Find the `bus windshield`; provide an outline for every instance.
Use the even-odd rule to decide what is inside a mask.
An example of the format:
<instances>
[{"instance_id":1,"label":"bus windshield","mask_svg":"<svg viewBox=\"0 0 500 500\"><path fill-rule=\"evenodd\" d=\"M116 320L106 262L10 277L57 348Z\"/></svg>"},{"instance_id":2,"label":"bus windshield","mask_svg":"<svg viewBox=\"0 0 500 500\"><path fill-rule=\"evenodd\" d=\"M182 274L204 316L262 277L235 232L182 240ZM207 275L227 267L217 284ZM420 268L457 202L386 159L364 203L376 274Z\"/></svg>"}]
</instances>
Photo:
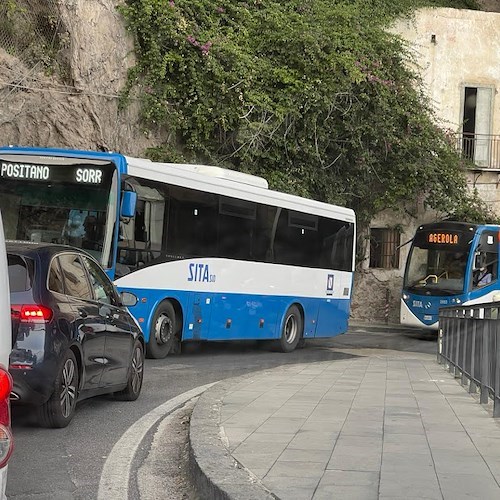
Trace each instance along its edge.
<instances>
[{"instance_id":1,"label":"bus windshield","mask_svg":"<svg viewBox=\"0 0 500 500\"><path fill-rule=\"evenodd\" d=\"M9 239L66 244L83 248L93 254L105 267L109 267L112 243L112 234L116 213L116 193L117 176L114 164L107 161L70 158L32 156L24 155L1 155L0 160L0 208L4 217L6 238Z\"/></svg>"},{"instance_id":2,"label":"bus windshield","mask_svg":"<svg viewBox=\"0 0 500 500\"><path fill-rule=\"evenodd\" d=\"M451 295L462 293L464 289L466 265L469 252L462 249L431 249L414 245L408 258L408 262L405 277L404 288L414 293L423 293L431 295Z\"/></svg>"}]
</instances>

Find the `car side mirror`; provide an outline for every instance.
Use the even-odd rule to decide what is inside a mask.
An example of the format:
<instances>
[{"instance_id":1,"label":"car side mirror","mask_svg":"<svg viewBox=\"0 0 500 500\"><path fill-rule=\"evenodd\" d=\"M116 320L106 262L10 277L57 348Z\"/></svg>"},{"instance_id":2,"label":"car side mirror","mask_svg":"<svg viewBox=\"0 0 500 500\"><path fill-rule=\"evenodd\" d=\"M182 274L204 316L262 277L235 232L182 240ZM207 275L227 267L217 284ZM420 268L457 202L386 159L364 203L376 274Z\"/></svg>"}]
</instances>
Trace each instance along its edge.
<instances>
[{"instance_id":1,"label":"car side mirror","mask_svg":"<svg viewBox=\"0 0 500 500\"><path fill-rule=\"evenodd\" d=\"M130 292L125 291L120 293L120 298L122 305L126 306L127 307L131 307L136 305L138 301L138 299L136 295Z\"/></svg>"}]
</instances>

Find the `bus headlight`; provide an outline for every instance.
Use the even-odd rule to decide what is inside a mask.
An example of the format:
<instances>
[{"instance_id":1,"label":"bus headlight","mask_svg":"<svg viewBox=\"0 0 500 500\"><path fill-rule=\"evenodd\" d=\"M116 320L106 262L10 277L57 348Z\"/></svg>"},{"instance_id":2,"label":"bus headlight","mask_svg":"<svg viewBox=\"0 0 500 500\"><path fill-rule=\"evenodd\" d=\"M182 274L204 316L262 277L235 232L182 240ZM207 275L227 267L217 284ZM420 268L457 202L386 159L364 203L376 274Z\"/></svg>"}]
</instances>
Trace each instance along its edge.
<instances>
[{"instance_id":1,"label":"bus headlight","mask_svg":"<svg viewBox=\"0 0 500 500\"><path fill-rule=\"evenodd\" d=\"M406 301L409 299L409 295L405 293L403 293L402 296L403 300Z\"/></svg>"},{"instance_id":2,"label":"bus headlight","mask_svg":"<svg viewBox=\"0 0 500 500\"><path fill-rule=\"evenodd\" d=\"M450 301L453 303L460 304L461 302L462 301L458 298L455 298Z\"/></svg>"}]
</instances>

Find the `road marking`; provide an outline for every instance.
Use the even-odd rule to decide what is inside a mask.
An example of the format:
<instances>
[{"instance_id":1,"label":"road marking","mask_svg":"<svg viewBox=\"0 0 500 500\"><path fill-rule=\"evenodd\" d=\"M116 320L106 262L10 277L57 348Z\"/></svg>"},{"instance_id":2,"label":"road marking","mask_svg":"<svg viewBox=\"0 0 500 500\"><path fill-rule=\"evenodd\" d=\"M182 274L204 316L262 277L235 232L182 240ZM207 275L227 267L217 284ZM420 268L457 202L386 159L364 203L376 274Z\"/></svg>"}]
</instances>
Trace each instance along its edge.
<instances>
[{"instance_id":1,"label":"road marking","mask_svg":"<svg viewBox=\"0 0 500 500\"><path fill-rule=\"evenodd\" d=\"M142 417L125 431L121 438L116 442L104 464L99 485L97 500L123 500L128 499L131 468L134 457L142 441L147 433L157 422L183 405L191 399L198 396L218 382L214 382L188 391L160 405Z\"/></svg>"}]
</instances>

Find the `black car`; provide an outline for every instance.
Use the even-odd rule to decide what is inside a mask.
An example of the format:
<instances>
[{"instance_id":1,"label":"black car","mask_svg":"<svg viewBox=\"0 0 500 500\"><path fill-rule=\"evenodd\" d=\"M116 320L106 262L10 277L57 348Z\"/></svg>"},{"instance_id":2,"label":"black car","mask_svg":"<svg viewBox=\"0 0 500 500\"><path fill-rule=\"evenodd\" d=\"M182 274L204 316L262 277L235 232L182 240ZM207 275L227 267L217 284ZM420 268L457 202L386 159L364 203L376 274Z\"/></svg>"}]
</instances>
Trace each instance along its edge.
<instances>
[{"instance_id":1,"label":"black car","mask_svg":"<svg viewBox=\"0 0 500 500\"><path fill-rule=\"evenodd\" d=\"M135 304L137 298L129 293L118 294L113 284L94 258L82 250L56 244L7 241L7 251L11 301L12 345L9 367L14 383L11 399L13 404L35 405L40 424L49 427L65 427L73 417L78 400L110 392L121 400L136 400L142 388L144 360L144 339L140 328L125 306Z\"/></svg>"}]
</instances>

